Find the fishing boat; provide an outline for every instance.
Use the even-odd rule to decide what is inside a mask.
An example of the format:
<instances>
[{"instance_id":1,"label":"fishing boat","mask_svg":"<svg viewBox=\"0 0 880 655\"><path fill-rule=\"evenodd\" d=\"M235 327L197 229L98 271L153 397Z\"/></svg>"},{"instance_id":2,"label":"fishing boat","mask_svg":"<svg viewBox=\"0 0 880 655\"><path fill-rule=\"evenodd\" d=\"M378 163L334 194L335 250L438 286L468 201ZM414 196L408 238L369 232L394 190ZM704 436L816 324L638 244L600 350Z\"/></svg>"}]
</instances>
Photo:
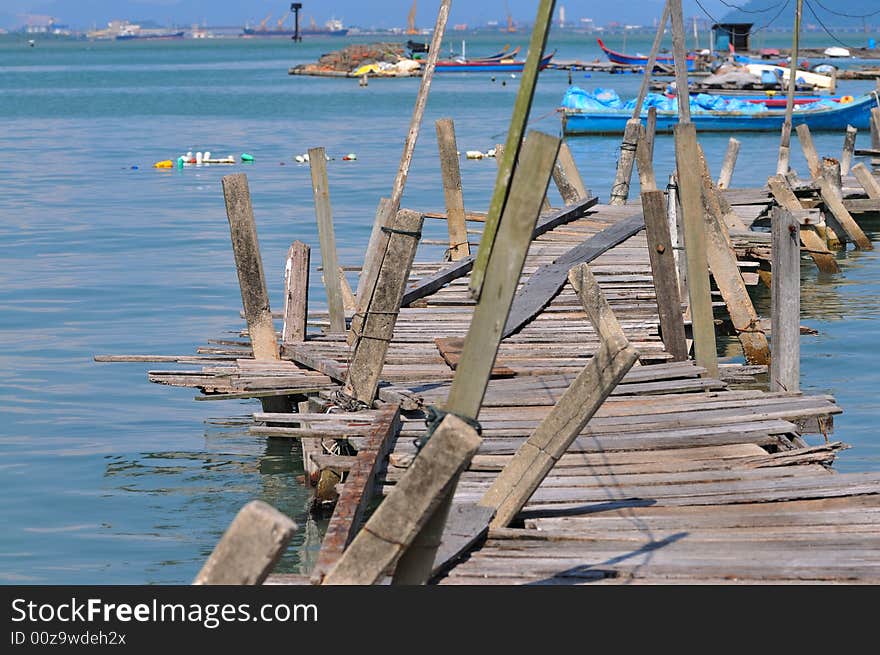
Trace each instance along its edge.
<instances>
[{"instance_id":1,"label":"fishing boat","mask_svg":"<svg viewBox=\"0 0 880 655\"><path fill-rule=\"evenodd\" d=\"M879 105L873 94L867 94L847 102L817 102L797 108L792 115L792 125L807 124L812 131L842 131L849 125L861 130L869 129L871 108ZM709 110L691 106L691 120L700 132L761 132L780 131L786 114L784 108L750 111ZM564 135L613 134L623 134L627 122L632 116L632 110L623 108L599 109L581 109L564 105L561 110ZM678 114L676 109L658 109L656 131L670 133L678 121ZM642 118L648 117L646 108L641 114Z\"/></svg>"},{"instance_id":2,"label":"fishing boat","mask_svg":"<svg viewBox=\"0 0 880 655\"><path fill-rule=\"evenodd\" d=\"M646 67L650 57L639 55L629 55L612 50L606 47L602 39L597 38L597 42L599 46L611 62L621 64L636 66ZM670 55L658 55L655 63L670 66L674 66L674 58ZM687 58L687 66L688 70L694 70L696 57L690 54Z\"/></svg>"},{"instance_id":3,"label":"fishing boat","mask_svg":"<svg viewBox=\"0 0 880 655\"><path fill-rule=\"evenodd\" d=\"M507 72L522 72L526 62L523 60L505 59L479 59L459 61L455 60L440 60L436 62L435 72L439 73L484 72L500 73ZM539 65L539 70L544 70L549 64L556 51L543 57Z\"/></svg>"}]
</instances>

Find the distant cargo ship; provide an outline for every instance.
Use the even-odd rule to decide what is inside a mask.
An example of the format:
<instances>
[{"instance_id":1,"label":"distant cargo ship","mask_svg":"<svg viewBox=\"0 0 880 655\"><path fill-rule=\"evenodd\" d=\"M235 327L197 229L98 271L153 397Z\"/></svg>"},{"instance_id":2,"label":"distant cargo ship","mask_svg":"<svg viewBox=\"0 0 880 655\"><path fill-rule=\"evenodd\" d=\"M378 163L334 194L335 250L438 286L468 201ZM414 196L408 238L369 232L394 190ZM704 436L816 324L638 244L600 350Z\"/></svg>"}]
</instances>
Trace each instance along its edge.
<instances>
[{"instance_id":1,"label":"distant cargo ship","mask_svg":"<svg viewBox=\"0 0 880 655\"><path fill-rule=\"evenodd\" d=\"M101 40L105 39L120 40L124 41L133 40L183 39L185 32L162 28L144 28L139 25L123 20L109 21L107 28L100 30L94 30L87 33L88 38Z\"/></svg>"},{"instance_id":2,"label":"distant cargo ship","mask_svg":"<svg viewBox=\"0 0 880 655\"><path fill-rule=\"evenodd\" d=\"M296 33L295 29L284 28L283 24L287 17L286 16L279 20L275 28L270 28L266 27L268 17L261 22L259 26L253 28L249 27L243 27L243 36L250 37L293 37ZM301 27L299 31L299 36L344 36L348 34L349 29L344 27L341 21L336 19L332 19L326 22L324 27L319 27L312 18L310 27Z\"/></svg>"},{"instance_id":3,"label":"distant cargo ship","mask_svg":"<svg viewBox=\"0 0 880 655\"><path fill-rule=\"evenodd\" d=\"M142 40L149 39L153 40L162 39L180 39L184 38L184 31L171 32L171 31L146 31L136 34L121 34L116 36L114 40L121 40L125 41L130 40Z\"/></svg>"}]
</instances>

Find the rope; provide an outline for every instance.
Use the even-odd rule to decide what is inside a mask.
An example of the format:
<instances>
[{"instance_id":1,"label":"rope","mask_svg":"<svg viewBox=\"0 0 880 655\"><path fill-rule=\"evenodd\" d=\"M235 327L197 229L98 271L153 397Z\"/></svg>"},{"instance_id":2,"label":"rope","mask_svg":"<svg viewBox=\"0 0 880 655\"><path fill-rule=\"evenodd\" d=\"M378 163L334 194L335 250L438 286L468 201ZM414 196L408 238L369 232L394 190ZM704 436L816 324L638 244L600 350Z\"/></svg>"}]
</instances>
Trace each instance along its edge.
<instances>
[{"instance_id":1,"label":"rope","mask_svg":"<svg viewBox=\"0 0 880 655\"><path fill-rule=\"evenodd\" d=\"M733 324L733 328L735 332L739 335L744 333L761 334L766 334L764 330L759 327L758 319L751 319L747 327L742 329Z\"/></svg>"},{"instance_id":2,"label":"rope","mask_svg":"<svg viewBox=\"0 0 880 655\"><path fill-rule=\"evenodd\" d=\"M339 408L346 412L355 412L371 408L370 404L367 403L347 394L339 388L331 394L331 401ZM327 413L334 413L330 411L333 408L329 408Z\"/></svg>"},{"instance_id":3,"label":"rope","mask_svg":"<svg viewBox=\"0 0 880 655\"><path fill-rule=\"evenodd\" d=\"M429 405L425 410L425 421L427 428L426 434L413 442L418 452L425 446L437 428L446 416L451 414L460 419L474 429L478 435L482 435L482 425L476 420L456 413L443 410L433 405Z\"/></svg>"},{"instance_id":4,"label":"rope","mask_svg":"<svg viewBox=\"0 0 880 655\"><path fill-rule=\"evenodd\" d=\"M409 236L416 239L416 240L420 240L422 236L422 231L412 231L402 230L385 226L381 226L381 231L387 234L397 234L405 236Z\"/></svg>"}]
</instances>

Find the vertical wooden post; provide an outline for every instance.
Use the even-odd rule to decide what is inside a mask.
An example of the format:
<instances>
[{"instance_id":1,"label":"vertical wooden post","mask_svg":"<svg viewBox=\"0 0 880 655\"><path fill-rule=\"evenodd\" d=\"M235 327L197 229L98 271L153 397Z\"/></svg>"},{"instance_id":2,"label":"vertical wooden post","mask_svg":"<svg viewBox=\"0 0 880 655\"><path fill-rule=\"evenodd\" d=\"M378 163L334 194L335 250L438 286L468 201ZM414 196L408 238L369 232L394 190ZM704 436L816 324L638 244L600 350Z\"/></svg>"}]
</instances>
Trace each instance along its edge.
<instances>
[{"instance_id":1,"label":"vertical wooden post","mask_svg":"<svg viewBox=\"0 0 880 655\"><path fill-rule=\"evenodd\" d=\"M684 244L687 262L687 277L696 363L705 368L708 376L717 378L718 372L714 320L712 309L706 243L704 229L702 193L700 176L694 173L700 169L696 130L691 122L680 123L674 127L675 139L677 174L683 216Z\"/></svg>"},{"instance_id":2,"label":"vertical wooden post","mask_svg":"<svg viewBox=\"0 0 880 655\"><path fill-rule=\"evenodd\" d=\"M366 309L360 333L355 334L354 352L351 357L343 390L346 395L368 404L374 400L385 358L390 344L409 274L421 234L423 218L421 214L410 210L400 210L393 225L385 229L390 231L388 252L377 274L376 291Z\"/></svg>"},{"instance_id":3,"label":"vertical wooden post","mask_svg":"<svg viewBox=\"0 0 880 655\"><path fill-rule=\"evenodd\" d=\"M553 171L553 179L566 205L586 198L590 195L584 184L567 143L563 141L560 146L559 153Z\"/></svg>"},{"instance_id":4,"label":"vertical wooden post","mask_svg":"<svg viewBox=\"0 0 880 655\"><path fill-rule=\"evenodd\" d=\"M800 270L799 224L788 211L774 207L771 219L772 241L771 323L772 355L770 373L770 391L799 392L800 362Z\"/></svg>"},{"instance_id":5,"label":"vertical wooden post","mask_svg":"<svg viewBox=\"0 0 880 655\"><path fill-rule=\"evenodd\" d=\"M653 106L648 108L648 113L645 127L648 149L651 160L653 161L656 135L657 113L657 108Z\"/></svg>"},{"instance_id":6,"label":"vertical wooden post","mask_svg":"<svg viewBox=\"0 0 880 655\"><path fill-rule=\"evenodd\" d=\"M611 191L609 205L625 205L628 198L634 160L635 158L641 124L639 119L629 119L626 125L624 135L621 143L616 175Z\"/></svg>"},{"instance_id":7,"label":"vertical wooden post","mask_svg":"<svg viewBox=\"0 0 880 655\"><path fill-rule=\"evenodd\" d=\"M683 230L679 198L677 178L674 173L669 176L667 188L667 199L666 212L668 227L674 255L674 259L678 276L679 292L681 300L688 308L686 313L689 317L689 310L688 299L689 295L687 286L686 261L680 254L683 242Z\"/></svg>"},{"instance_id":8,"label":"vertical wooden post","mask_svg":"<svg viewBox=\"0 0 880 655\"><path fill-rule=\"evenodd\" d=\"M805 123L797 126L796 131L807 162L811 177L815 179L821 175L822 169L820 158L814 144L809 127Z\"/></svg>"},{"instance_id":9,"label":"vertical wooden post","mask_svg":"<svg viewBox=\"0 0 880 655\"><path fill-rule=\"evenodd\" d=\"M244 313L255 359L262 360L279 359L279 349L269 303L269 300L247 179L243 172L224 176L221 181L242 298Z\"/></svg>"},{"instance_id":10,"label":"vertical wooden post","mask_svg":"<svg viewBox=\"0 0 880 655\"><path fill-rule=\"evenodd\" d=\"M874 199L880 199L880 183L862 162L852 168L853 173L864 189L869 198Z\"/></svg>"},{"instance_id":11,"label":"vertical wooden post","mask_svg":"<svg viewBox=\"0 0 880 655\"><path fill-rule=\"evenodd\" d=\"M526 62L520 78L520 84L495 185L478 250L469 282L470 295L475 299L479 299L489 259L493 249L500 221L505 209L511 189L511 182L526 128L539 72L540 61L543 56L552 21L555 0L540 0L532 31Z\"/></svg>"},{"instance_id":12,"label":"vertical wooden post","mask_svg":"<svg viewBox=\"0 0 880 655\"><path fill-rule=\"evenodd\" d=\"M468 241L458 153L453 119L445 118L435 122L439 152L445 202L447 214L447 225L449 237L449 257L452 261L456 261L470 254Z\"/></svg>"},{"instance_id":13,"label":"vertical wooden post","mask_svg":"<svg viewBox=\"0 0 880 655\"><path fill-rule=\"evenodd\" d=\"M327 296L330 324L330 332L343 334L346 330L345 317L341 287L336 271L338 266L326 164L326 155L323 147L308 149L312 185L319 236L324 284Z\"/></svg>"},{"instance_id":14,"label":"vertical wooden post","mask_svg":"<svg viewBox=\"0 0 880 655\"><path fill-rule=\"evenodd\" d=\"M687 361L688 352L685 335L681 302L675 264L673 247L667 222L664 192L657 190L641 191L642 206L645 223L649 254L652 269L662 337L666 349L672 356L674 361Z\"/></svg>"},{"instance_id":15,"label":"vertical wooden post","mask_svg":"<svg viewBox=\"0 0 880 655\"><path fill-rule=\"evenodd\" d=\"M719 189L725 189L729 188L736 163L741 144L739 140L732 137L728 141L728 146L722 166L717 185Z\"/></svg>"},{"instance_id":16,"label":"vertical wooden post","mask_svg":"<svg viewBox=\"0 0 880 655\"><path fill-rule=\"evenodd\" d=\"M303 242L295 241L289 249L286 260L284 280L285 296L282 333L282 345L304 341L306 336L308 304L308 292L310 265L310 247Z\"/></svg>"},{"instance_id":17,"label":"vertical wooden post","mask_svg":"<svg viewBox=\"0 0 880 655\"><path fill-rule=\"evenodd\" d=\"M636 162L639 174L640 186L641 192L657 190L655 175L651 155L650 145L648 142L645 126L639 125L639 136L636 151Z\"/></svg>"},{"instance_id":18,"label":"vertical wooden post","mask_svg":"<svg viewBox=\"0 0 880 655\"><path fill-rule=\"evenodd\" d=\"M796 76L799 54L799 40L803 0L796 0L793 35L793 40L790 58L789 82L787 91L786 110L781 134L777 165L777 175L784 176L788 174L790 166L790 144L796 82Z\"/></svg>"},{"instance_id":19,"label":"vertical wooden post","mask_svg":"<svg viewBox=\"0 0 880 655\"><path fill-rule=\"evenodd\" d=\"M510 188L511 194L497 234L497 248L487 262L485 284L491 292L482 295L475 309L445 407L447 411L472 419L478 417L513 299L516 291L539 212L541 199L546 191L558 153L559 140L544 134L533 132L524 147L521 161L515 171ZM397 574L402 580L424 582L428 580L432 570L439 540L443 532L457 482L457 475L453 480L444 498L398 565Z\"/></svg>"},{"instance_id":20,"label":"vertical wooden post","mask_svg":"<svg viewBox=\"0 0 880 655\"><path fill-rule=\"evenodd\" d=\"M844 176L848 175L850 171L855 148L856 140L858 129L850 125L847 125L845 136L844 144L840 161L841 169L841 174Z\"/></svg>"},{"instance_id":21,"label":"vertical wooden post","mask_svg":"<svg viewBox=\"0 0 880 655\"><path fill-rule=\"evenodd\" d=\"M678 114L680 123L690 123L690 102L686 52L682 7L682 0L668 0L672 30L672 37L676 84L678 97ZM678 180L682 180L681 173Z\"/></svg>"}]
</instances>

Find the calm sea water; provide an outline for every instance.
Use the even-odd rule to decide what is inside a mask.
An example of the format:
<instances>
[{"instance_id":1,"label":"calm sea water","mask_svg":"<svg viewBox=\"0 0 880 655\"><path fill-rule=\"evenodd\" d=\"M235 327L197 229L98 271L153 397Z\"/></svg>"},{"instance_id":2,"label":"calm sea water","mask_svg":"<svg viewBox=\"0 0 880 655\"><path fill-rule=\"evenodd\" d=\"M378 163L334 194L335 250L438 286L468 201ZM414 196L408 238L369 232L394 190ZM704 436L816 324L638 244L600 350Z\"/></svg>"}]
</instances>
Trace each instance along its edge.
<instances>
[{"instance_id":1,"label":"calm sea water","mask_svg":"<svg viewBox=\"0 0 880 655\"><path fill-rule=\"evenodd\" d=\"M355 81L288 77L287 68L342 45L333 39L304 42L219 40L155 43L42 42L30 49L19 39L0 40L0 241L0 409L3 419L0 428L0 583L188 583L236 511L244 502L260 497L292 516L303 526L281 568L292 571L308 566L320 542L320 526L307 517L307 496L296 479L303 472L298 450L247 435L244 419L260 406L255 402L193 403L193 391L148 385L144 372L167 365L96 364L92 356L102 353L189 354L206 339L237 332L240 301L219 181L228 167L159 171L150 165L188 150L256 157L248 171L272 301L280 308L283 257L292 239L318 245L307 169L292 160L312 146L326 146L341 263L359 265L377 201L391 189L419 80L377 80L360 89ZM803 386L808 391L833 393L847 412L838 420L836 436L856 446L839 458L839 470L880 470L880 451L872 424L878 415L877 380L880 358L874 344L880 311L880 253L841 253L842 275L825 278L804 266L804 323L819 329L821 335L803 338ZM454 117L460 150L487 149L504 140L518 78L469 75L436 78L403 204L424 209L443 207L433 120ZM588 186L607 199L619 142L618 138L572 139L571 146ZM737 185L759 185L773 172L776 135L745 135L735 179ZM557 134L561 126L554 110L569 83L566 72L542 73L532 113L534 128ZM495 161L462 161L465 201L476 210L487 206L495 174ZM623 95L634 95L641 77L577 74L572 81L586 87L614 87ZM599 51L586 36L550 39L560 58L593 58ZM526 47L525 35L467 37L469 54L488 54L507 42ZM702 138L713 170L719 170L727 135ZM657 145L658 177L673 169L671 139L660 136ZM843 135L816 135L821 152L839 152ZM319 275L313 274L312 296L320 306ZM355 163L340 160L349 151L358 154ZM854 94L866 86L853 83L844 90ZM647 38L627 49L648 49ZM442 239L443 224L428 226Z\"/></svg>"}]
</instances>

